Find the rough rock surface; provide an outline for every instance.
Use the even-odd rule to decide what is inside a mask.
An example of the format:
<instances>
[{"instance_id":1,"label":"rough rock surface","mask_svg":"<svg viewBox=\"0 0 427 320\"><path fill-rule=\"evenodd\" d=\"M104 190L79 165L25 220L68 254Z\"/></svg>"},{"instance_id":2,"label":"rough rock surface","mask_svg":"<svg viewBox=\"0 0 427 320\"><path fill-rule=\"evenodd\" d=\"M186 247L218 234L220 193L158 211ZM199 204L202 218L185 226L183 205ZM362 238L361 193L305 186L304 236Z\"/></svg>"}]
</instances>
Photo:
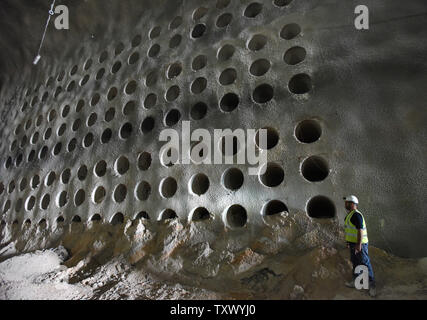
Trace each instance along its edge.
<instances>
[{"instance_id":1,"label":"rough rock surface","mask_svg":"<svg viewBox=\"0 0 427 320\"><path fill-rule=\"evenodd\" d=\"M348 258L349 252L338 241L327 246L323 233L319 232L325 227L314 226L311 232L299 234L289 237L266 228L262 242L254 241L245 246L230 246L219 229L216 236L207 241L199 234L209 232L209 227L202 223L186 225L174 220L153 224L141 218L121 226L112 226L94 223L85 228L78 224L56 229L59 243L51 242L45 244L55 249L39 251L24 245L21 238L11 242L0 251L0 299L7 299L371 299L367 293L346 288L343 283L351 277L351 265ZM427 270L424 259L401 259L374 247L370 247L370 253L378 284L378 294L376 299L427 299ZM42 232L37 231L31 236L40 242L44 242ZM277 223L290 220L282 216L277 218ZM70 258L63 262L64 255L70 251ZM337 237L342 236L339 231L335 230ZM19 255L18 251L30 251ZM277 241L279 237L287 240ZM299 249L294 249L298 243Z\"/></svg>"}]
</instances>

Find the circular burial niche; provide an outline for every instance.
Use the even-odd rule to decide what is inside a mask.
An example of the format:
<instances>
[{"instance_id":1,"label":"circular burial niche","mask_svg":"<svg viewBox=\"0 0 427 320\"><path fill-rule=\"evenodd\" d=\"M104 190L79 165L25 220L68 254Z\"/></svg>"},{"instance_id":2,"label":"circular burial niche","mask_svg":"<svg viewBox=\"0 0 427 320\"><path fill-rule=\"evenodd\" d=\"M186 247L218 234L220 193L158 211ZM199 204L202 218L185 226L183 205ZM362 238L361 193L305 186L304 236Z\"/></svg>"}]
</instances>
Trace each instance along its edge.
<instances>
[{"instance_id":1,"label":"circular burial niche","mask_svg":"<svg viewBox=\"0 0 427 320\"><path fill-rule=\"evenodd\" d=\"M317 121L313 120L304 120L299 123L298 124L295 129L295 136L297 140L303 143L311 143L315 142L319 139L322 134L322 129L320 125Z\"/></svg>"},{"instance_id":2,"label":"circular burial niche","mask_svg":"<svg viewBox=\"0 0 427 320\"><path fill-rule=\"evenodd\" d=\"M325 196L319 195L310 199L307 204L306 209L308 216L312 218L319 218L323 219L327 218L331 218L335 217L336 211L336 209L334 203L328 198Z\"/></svg>"},{"instance_id":3,"label":"circular burial niche","mask_svg":"<svg viewBox=\"0 0 427 320\"><path fill-rule=\"evenodd\" d=\"M107 165L106 161L102 160L101 160L95 165L94 170L94 172L97 177L103 177L105 174L107 169Z\"/></svg>"},{"instance_id":4,"label":"circular burial niche","mask_svg":"<svg viewBox=\"0 0 427 320\"><path fill-rule=\"evenodd\" d=\"M129 170L130 166L129 160L124 156L120 156L116 161L114 166L115 170L119 175L123 175L124 174Z\"/></svg>"},{"instance_id":5,"label":"circular burial niche","mask_svg":"<svg viewBox=\"0 0 427 320\"><path fill-rule=\"evenodd\" d=\"M195 57L192 62L192 67L193 71L197 71L205 67L207 63L207 56L202 54Z\"/></svg>"},{"instance_id":6,"label":"circular burial niche","mask_svg":"<svg viewBox=\"0 0 427 320\"><path fill-rule=\"evenodd\" d=\"M248 18L255 18L262 10L263 5L260 3L254 2L250 4L249 4L244 11L244 16Z\"/></svg>"},{"instance_id":7,"label":"circular burial niche","mask_svg":"<svg viewBox=\"0 0 427 320\"><path fill-rule=\"evenodd\" d=\"M191 36L194 40L195 39L202 37L206 30L206 25L204 24L199 24L195 25L192 31Z\"/></svg>"},{"instance_id":8,"label":"circular burial niche","mask_svg":"<svg viewBox=\"0 0 427 320\"><path fill-rule=\"evenodd\" d=\"M210 215L209 211L204 207L197 207L199 208L195 208L190 214L189 219L191 221L200 221L209 220L211 216Z\"/></svg>"},{"instance_id":9,"label":"circular burial niche","mask_svg":"<svg viewBox=\"0 0 427 320\"><path fill-rule=\"evenodd\" d=\"M255 76L261 76L268 72L271 66L271 62L269 60L265 59L258 59L252 63L249 70L250 74L254 75Z\"/></svg>"},{"instance_id":10,"label":"circular burial niche","mask_svg":"<svg viewBox=\"0 0 427 320\"><path fill-rule=\"evenodd\" d=\"M225 45L221 47L218 51L217 55L217 59L220 61L225 61L229 59L234 55L235 49L231 44L225 44Z\"/></svg>"},{"instance_id":11,"label":"circular burial niche","mask_svg":"<svg viewBox=\"0 0 427 320\"><path fill-rule=\"evenodd\" d=\"M124 140L128 139L131 135L133 130L132 125L132 124L128 122L121 126L119 133L119 137Z\"/></svg>"},{"instance_id":12,"label":"circular burial niche","mask_svg":"<svg viewBox=\"0 0 427 320\"><path fill-rule=\"evenodd\" d=\"M175 211L169 208L162 211L159 216L158 221L161 221L170 219L174 219L178 218L178 217Z\"/></svg>"},{"instance_id":13,"label":"circular burial niche","mask_svg":"<svg viewBox=\"0 0 427 320\"><path fill-rule=\"evenodd\" d=\"M278 132L274 129L270 127L265 127L260 129L266 130L265 131L267 140L266 142L266 146L262 145L261 147L260 142L260 130L257 131L255 138L255 142L257 147L261 149L268 150L274 148L277 144L279 140L279 136Z\"/></svg>"},{"instance_id":14,"label":"circular burial niche","mask_svg":"<svg viewBox=\"0 0 427 320\"><path fill-rule=\"evenodd\" d=\"M206 175L202 173L198 173L191 178L189 182L189 187L192 193L199 196L204 194L208 191L209 187L210 184L209 179Z\"/></svg>"},{"instance_id":15,"label":"circular burial niche","mask_svg":"<svg viewBox=\"0 0 427 320\"><path fill-rule=\"evenodd\" d=\"M224 86L233 84L236 80L237 76L237 72L236 69L232 68L228 68L221 72L218 80L220 84Z\"/></svg>"},{"instance_id":16,"label":"circular burial niche","mask_svg":"<svg viewBox=\"0 0 427 320\"><path fill-rule=\"evenodd\" d=\"M175 179L171 177L166 177L168 178L164 178L160 183L159 190L162 197L166 198L170 198L174 196L177 190L177 183Z\"/></svg>"},{"instance_id":17,"label":"circular burial niche","mask_svg":"<svg viewBox=\"0 0 427 320\"><path fill-rule=\"evenodd\" d=\"M278 200L271 200L263 205L263 207L261 211L262 216L271 216L280 214L284 212L288 212L288 208L287 207L282 201Z\"/></svg>"},{"instance_id":18,"label":"circular burial niche","mask_svg":"<svg viewBox=\"0 0 427 320\"><path fill-rule=\"evenodd\" d=\"M166 73L168 79L172 79L179 76L180 75L182 71L182 67L181 63L177 62L170 64L169 66Z\"/></svg>"},{"instance_id":19,"label":"circular burial niche","mask_svg":"<svg viewBox=\"0 0 427 320\"><path fill-rule=\"evenodd\" d=\"M138 168L143 171L144 171L148 170L151 165L152 159L151 154L147 152L143 152L141 153L140 153L137 160Z\"/></svg>"},{"instance_id":20,"label":"circular burial niche","mask_svg":"<svg viewBox=\"0 0 427 320\"><path fill-rule=\"evenodd\" d=\"M264 35L260 34L256 34L250 39L247 45L248 49L252 51L258 51L264 48L268 40L268 38Z\"/></svg>"},{"instance_id":21,"label":"circular burial niche","mask_svg":"<svg viewBox=\"0 0 427 320\"><path fill-rule=\"evenodd\" d=\"M326 179L329 173L329 167L325 159L319 156L311 156L303 161L301 165L301 172L305 179L311 182L317 182Z\"/></svg>"},{"instance_id":22,"label":"circular burial niche","mask_svg":"<svg viewBox=\"0 0 427 320\"><path fill-rule=\"evenodd\" d=\"M290 92L296 94L303 94L307 93L311 90L312 86L312 82L310 76L304 73L299 73L301 74L294 75L289 82L288 87Z\"/></svg>"},{"instance_id":23,"label":"circular burial niche","mask_svg":"<svg viewBox=\"0 0 427 320\"><path fill-rule=\"evenodd\" d=\"M141 131L143 134L147 134L153 130L155 123L154 118L150 116L146 117L141 124Z\"/></svg>"},{"instance_id":24,"label":"circular burial niche","mask_svg":"<svg viewBox=\"0 0 427 320\"><path fill-rule=\"evenodd\" d=\"M118 225L123 224L124 220L124 215L120 212L117 213L111 218L110 223L113 225Z\"/></svg>"},{"instance_id":25,"label":"circular burial niche","mask_svg":"<svg viewBox=\"0 0 427 320\"><path fill-rule=\"evenodd\" d=\"M116 187L113 194L113 198L116 203L120 203L124 201L126 197L127 193L127 188L124 184L120 184L116 186Z\"/></svg>"},{"instance_id":26,"label":"circular burial niche","mask_svg":"<svg viewBox=\"0 0 427 320\"><path fill-rule=\"evenodd\" d=\"M95 214L91 217L90 221L94 222L98 222L102 221L102 218L100 214Z\"/></svg>"},{"instance_id":27,"label":"circular burial niche","mask_svg":"<svg viewBox=\"0 0 427 320\"><path fill-rule=\"evenodd\" d=\"M247 222L247 214L246 209L242 206L238 204L234 204L230 206L224 211L223 218L223 220L227 227L234 229L235 228L240 228L245 226Z\"/></svg>"},{"instance_id":28,"label":"circular burial niche","mask_svg":"<svg viewBox=\"0 0 427 320\"><path fill-rule=\"evenodd\" d=\"M253 100L258 103L265 103L269 101L273 98L274 94L274 90L272 86L268 84L262 84L255 88L253 92Z\"/></svg>"},{"instance_id":29,"label":"circular burial niche","mask_svg":"<svg viewBox=\"0 0 427 320\"><path fill-rule=\"evenodd\" d=\"M233 93L227 93L221 98L219 108L220 106L221 111L226 112L231 112L235 109L236 109L239 103L239 98L237 94Z\"/></svg>"},{"instance_id":30,"label":"circular burial niche","mask_svg":"<svg viewBox=\"0 0 427 320\"><path fill-rule=\"evenodd\" d=\"M304 48L297 46L296 46L287 50L284 55L284 60L287 64L291 65L295 65L301 62L305 59L306 55L306 51Z\"/></svg>"},{"instance_id":31,"label":"circular burial niche","mask_svg":"<svg viewBox=\"0 0 427 320\"><path fill-rule=\"evenodd\" d=\"M82 221L80 216L79 215L75 215L72 219L72 223L81 223L81 221Z\"/></svg>"},{"instance_id":32,"label":"circular burial niche","mask_svg":"<svg viewBox=\"0 0 427 320\"><path fill-rule=\"evenodd\" d=\"M290 40L294 38L300 34L301 32L301 28L298 24L294 23L290 23L290 24L285 25L282 29L280 33L280 37L286 40Z\"/></svg>"},{"instance_id":33,"label":"circular burial niche","mask_svg":"<svg viewBox=\"0 0 427 320\"><path fill-rule=\"evenodd\" d=\"M92 199L95 204L99 204L100 203L104 200L106 195L106 191L104 187L100 186L97 186L93 193Z\"/></svg>"},{"instance_id":34,"label":"circular burial niche","mask_svg":"<svg viewBox=\"0 0 427 320\"><path fill-rule=\"evenodd\" d=\"M217 18L215 25L219 28L222 28L226 27L231 23L233 16L231 13L225 13L221 15Z\"/></svg>"},{"instance_id":35,"label":"circular burial niche","mask_svg":"<svg viewBox=\"0 0 427 320\"><path fill-rule=\"evenodd\" d=\"M181 114L179 110L177 109L171 109L166 115L164 121L165 125L169 127L171 127L178 123L181 117Z\"/></svg>"},{"instance_id":36,"label":"circular burial niche","mask_svg":"<svg viewBox=\"0 0 427 320\"><path fill-rule=\"evenodd\" d=\"M195 120L199 120L203 119L206 115L208 107L207 106L204 102L199 102L195 104L194 104L191 109L190 114L191 119Z\"/></svg>"},{"instance_id":37,"label":"circular burial niche","mask_svg":"<svg viewBox=\"0 0 427 320\"><path fill-rule=\"evenodd\" d=\"M143 181L139 183L135 189L135 196L138 200L142 201L146 201L149 197L151 193L151 187L149 183L145 181Z\"/></svg>"},{"instance_id":38,"label":"circular burial niche","mask_svg":"<svg viewBox=\"0 0 427 320\"><path fill-rule=\"evenodd\" d=\"M75 193L74 202L76 207L82 205L85 200L85 192L82 188Z\"/></svg>"},{"instance_id":39,"label":"circular burial niche","mask_svg":"<svg viewBox=\"0 0 427 320\"><path fill-rule=\"evenodd\" d=\"M141 219L150 220L149 214L145 211L141 211L137 213L134 219L134 220Z\"/></svg>"},{"instance_id":40,"label":"circular burial niche","mask_svg":"<svg viewBox=\"0 0 427 320\"><path fill-rule=\"evenodd\" d=\"M243 184L244 180L244 176L241 170L237 168L228 168L223 174L221 178L222 185L227 189L232 190L238 190Z\"/></svg>"},{"instance_id":41,"label":"circular burial niche","mask_svg":"<svg viewBox=\"0 0 427 320\"><path fill-rule=\"evenodd\" d=\"M265 168L265 172L263 174L259 174L259 179L262 184L267 187L276 187L280 185L283 181L284 179L284 172L281 166L275 163L269 162L260 169L260 172L264 170Z\"/></svg>"}]
</instances>

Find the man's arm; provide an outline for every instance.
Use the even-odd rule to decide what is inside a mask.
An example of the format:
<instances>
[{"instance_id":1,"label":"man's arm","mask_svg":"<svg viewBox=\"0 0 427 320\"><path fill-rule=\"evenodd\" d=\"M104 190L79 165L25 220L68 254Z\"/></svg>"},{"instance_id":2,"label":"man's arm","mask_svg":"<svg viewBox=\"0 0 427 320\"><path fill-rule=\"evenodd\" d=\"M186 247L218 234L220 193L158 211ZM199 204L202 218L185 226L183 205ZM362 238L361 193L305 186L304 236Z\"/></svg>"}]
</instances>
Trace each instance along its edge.
<instances>
[{"instance_id":1,"label":"man's arm","mask_svg":"<svg viewBox=\"0 0 427 320\"><path fill-rule=\"evenodd\" d=\"M357 242L355 248L355 252L358 253L362 250L362 229L357 229Z\"/></svg>"}]
</instances>

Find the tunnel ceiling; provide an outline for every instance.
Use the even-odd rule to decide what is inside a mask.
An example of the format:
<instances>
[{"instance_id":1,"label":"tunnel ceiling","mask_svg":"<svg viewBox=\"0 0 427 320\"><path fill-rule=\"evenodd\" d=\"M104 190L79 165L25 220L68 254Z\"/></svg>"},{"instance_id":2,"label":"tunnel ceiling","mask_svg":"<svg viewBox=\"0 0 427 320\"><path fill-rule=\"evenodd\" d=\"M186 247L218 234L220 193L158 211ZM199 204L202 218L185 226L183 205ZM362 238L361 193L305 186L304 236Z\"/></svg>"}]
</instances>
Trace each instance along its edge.
<instances>
[{"instance_id":1,"label":"tunnel ceiling","mask_svg":"<svg viewBox=\"0 0 427 320\"><path fill-rule=\"evenodd\" d=\"M265 216L284 213L333 226L341 225L345 214L341 196L355 193L360 199L372 243L402 256L426 256L424 244L427 217L422 207L426 192L426 92L427 64L425 58L427 42L423 40L427 9L424 1L366 1L372 13L370 31L357 31L353 25L355 1L242 0L194 1L167 1L79 0L56 2L69 6L71 30L56 30L51 20L38 64L33 64L50 5L49 1L9 1L0 3L1 54L0 58L1 108L0 209L3 229L16 223L21 227L27 220L35 226L42 220L52 229L58 223L87 222L95 217L105 223L117 223L123 220L149 217L151 221L176 217L188 222L194 217L211 219L221 226L245 235L244 239L257 238L257 229L266 224ZM247 175L248 165L166 165L161 162L159 132L168 127L181 131L183 120L191 121L191 128L268 129L268 163L266 175Z\"/></svg>"}]
</instances>

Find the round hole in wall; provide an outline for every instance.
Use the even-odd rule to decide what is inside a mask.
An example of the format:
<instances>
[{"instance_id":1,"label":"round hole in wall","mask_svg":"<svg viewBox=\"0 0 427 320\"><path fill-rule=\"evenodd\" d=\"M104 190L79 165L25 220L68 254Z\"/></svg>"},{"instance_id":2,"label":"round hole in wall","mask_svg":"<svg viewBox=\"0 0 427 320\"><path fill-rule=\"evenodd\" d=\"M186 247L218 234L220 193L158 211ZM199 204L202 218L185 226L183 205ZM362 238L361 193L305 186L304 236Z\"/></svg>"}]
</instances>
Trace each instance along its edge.
<instances>
[{"instance_id":1,"label":"round hole in wall","mask_svg":"<svg viewBox=\"0 0 427 320\"><path fill-rule=\"evenodd\" d=\"M45 194L42 198L41 200L40 207L41 209L45 210L49 207L50 201L50 196L49 194Z\"/></svg>"},{"instance_id":2,"label":"round hole in wall","mask_svg":"<svg viewBox=\"0 0 427 320\"><path fill-rule=\"evenodd\" d=\"M288 87L290 91L291 92L295 94L304 94L310 91L312 87L312 82L310 76L306 74L302 73L300 74L294 75L289 82Z\"/></svg>"},{"instance_id":3,"label":"round hole in wall","mask_svg":"<svg viewBox=\"0 0 427 320\"><path fill-rule=\"evenodd\" d=\"M102 160L101 160L95 165L94 170L95 175L99 177L103 177L105 174L107 169L107 165L106 161Z\"/></svg>"},{"instance_id":4,"label":"round hole in wall","mask_svg":"<svg viewBox=\"0 0 427 320\"><path fill-rule=\"evenodd\" d=\"M145 171L148 170L151 165L152 160L151 155L151 154L147 152L143 152L141 153L140 153L137 160L139 170Z\"/></svg>"},{"instance_id":5,"label":"round hole in wall","mask_svg":"<svg viewBox=\"0 0 427 320\"><path fill-rule=\"evenodd\" d=\"M160 193L164 198L170 198L174 196L177 190L177 183L175 179L171 177L167 177L162 180L159 187Z\"/></svg>"},{"instance_id":6,"label":"round hole in wall","mask_svg":"<svg viewBox=\"0 0 427 320\"><path fill-rule=\"evenodd\" d=\"M154 127L155 122L153 118L149 116L150 117L145 118L141 124L141 129L142 133L146 134L152 131Z\"/></svg>"},{"instance_id":7,"label":"round hole in wall","mask_svg":"<svg viewBox=\"0 0 427 320\"><path fill-rule=\"evenodd\" d=\"M203 69L207 64L207 59L206 55L202 55L202 54L194 58L192 62L192 68L195 72L196 71Z\"/></svg>"},{"instance_id":8,"label":"round hole in wall","mask_svg":"<svg viewBox=\"0 0 427 320\"><path fill-rule=\"evenodd\" d=\"M258 51L264 48L268 40L266 36L261 34L257 34L253 36L252 37L248 43L248 49L252 51Z\"/></svg>"},{"instance_id":9,"label":"round hole in wall","mask_svg":"<svg viewBox=\"0 0 427 320\"><path fill-rule=\"evenodd\" d=\"M326 160L321 157L317 156L311 156L303 161L301 168L301 172L305 179L312 182L321 181L325 179L329 174L329 168Z\"/></svg>"},{"instance_id":10,"label":"round hole in wall","mask_svg":"<svg viewBox=\"0 0 427 320\"><path fill-rule=\"evenodd\" d=\"M269 60L265 59L259 59L255 61L254 61L250 67L249 71L252 75L257 76L261 76L268 72L271 66L271 64Z\"/></svg>"},{"instance_id":11,"label":"round hole in wall","mask_svg":"<svg viewBox=\"0 0 427 320\"><path fill-rule=\"evenodd\" d=\"M181 117L181 114L179 110L177 109L172 109L166 114L165 119L165 125L169 127L173 126L176 124L177 124Z\"/></svg>"},{"instance_id":12,"label":"round hole in wall","mask_svg":"<svg viewBox=\"0 0 427 320\"><path fill-rule=\"evenodd\" d=\"M202 37L206 30L206 25L204 24L198 24L196 25L195 25L191 33L191 37L196 39Z\"/></svg>"},{"instance_id":13,"label":"round hole in wall","mask_svg":"<svg viewBox=\"0 0 427 320\"><path fill-rule=\"evenodd\" d=\"M328 198L324 196L319 195L310 199L307 205L306 209L309 216L313 218L332 218L335 216L336 210L334 203Z\"/></svg>"},{"instance_id":14,"label":"round hole in wall","mask_svg":"<svg viewBox=\"0 0 427 320\"><path fill-rule=\"evenodd\" d=\"M298 24L294 23L291 23L286 25L281 29L280 36L280 37L286 40L290 40L294 38L300 34L301 32L301 28Z\"/></svg>"},{"instance_id":15,"label":"round hole in wall","mask_svg":"<svg viewBox=\"0 0 427 320\"><path fill-rule=\"evenodd\" d=\"M265 133L267 139L266 140L266 145L260 145L260 130L257 131L255 138L255 142L258 148L266 150L266 149L270 149L274 148L277 144L279 140L279 136L276 130L270 127L265 127L261 129L263 129Z\"/></svg>"},{"instance_id":16,"label":"round hole in wall","mask_svg":"<svg viewBox=\"0 0 427 320\"><path fill-rule=\"evenodd\" d=\"M87 175L88 172L87 167L86 165L82 165L79 169L77 173L77 175L79 180L82 181L85 179L86 179Z\"/></svg>"},{"instance_id":17,"label":"round hole in wall","mask_svg":"<svg viewBox=\"0 0 427 320\"><path fill-rule=\"evenodd\" d=\"M284 172L281 166L275 163L269 162L261 168L261 172L265 169L264 173L259 175L259 178L262 184L267 187L276 187L282 183L284 179Z\"/></svg>"},{"instance_id":18,"label":"round hole in wall","mask_svg":"<svg viewBox=\"0 0 427 320\"><path fill-rule=\"evenodd\" d=\"M85 196L85 192L82 188L75 193L74 202L76 206L80 206L85 200L86 194Z\"/></svg>"},{"instance_id":19,"label":"round hole in wall","mask_svg":"<svg viewBox=\"0 0 427 320\"><path fill-rule=\"evenodd\" d=\"M228 168L223 174L221 179L222 183L222 184L226 189L233 190L237 190L242 187L244 180L244 176L241 170L237 168Z\"/></svg>"},{"instance_id":20,"label":"round hole in wall","mask_svg":"<svg viewBox=\"0 0 427 320\"><path fill-rule=\"evenodd\" d=\"M147 109L149 109L155 106L157 102L157 95L153 93L149 94L148 94L144 102L144 107Z\"/></svg>"},{"instance_id":21,"label":"round hole in wall","mask_svg":"<svg viewBox=\"0 0 427 320\"><path fill-rule=\"evenodd\" d=\"M271 200L264 205L261 212L262 215L267 216L280 214L284 212L288 212L288 208L287 207L282 201L278 200Z\"/></svg>"},{"instance_id":22,"label":"round hole in wall","mask_svg":"<svg viewBox=\"0 0 427 320\"><path fill-rule=\"evenodd\" d=\"M225 222L228 227L233 228L239 228L245 226L247 222L247 214L246 209L242 206L238 204L234 204L229 207L226 211L225 218Z\"/></svg>"},{"instance_id":23,"label":"round hole in wall","mask_svg":"<svg viewBox=\"0 0 427 320\"><path fill-rule=\"evenodd\" d=\"M210 218L210 214L208 210L204 207L199 207L195 209L194 210L191 215L191 221L200 221L207 220Z\"/></svg>"},{"instance_id":24,"label":"round hole in wall","mask_svg":"<svg viewBox=\"0 0 427 320\"><path fill-rule=\"evenodd\" d=\"M113 217L110 222L113 226L121 224L125 221L125 216L124 218L123 213L119 212L117 212Z\"/></svg>"},{"instance_id":25,"label":"round hole in wall","mask_svg":"<svg viewBox=\"0 0 427 320\"><path fill-rule=\"evenodd\" d=\"M61 173L61 177L60 178L62 183L64 184L68 184L69 180L70 182L71 174L71 170L68 168L66 169Z\"/></svg>"},{"instance_id":26,"label":"round hole in wall","mask_svg":"<svg viewBox=\"0 0 427 320\"><path fill-rule=\"evenodd\" d=\"M132 124L128 122L121 126L119 134L120 138L125 140L129 138L131 136L133 129Z\"/></svg>"},{"instance_id":27,"label":"round hole in wall","mask_svg":"<svg viewBox=\"0 0 427 320\"><path fill-rule=\"evenodd\" d=\"M231 23L233 16L231 13L224 13L217 18L216 23L215 23L218 28L223 28L227 26Z\"/></svg>"},{"instance_id":28,"label":"round hole in wall","mask_svg":"<svg viewBox=\"0 0 427 320\"><path fill-rule=\"evenodd\" d=\"M218 50L217 59L220 61L225 61L231 58L234 54L235 50L234 46L230 45L231 44L227 44L223 46Z\"/></svg>"},{"instance_id":29,"label":"round hole in wall","mask_svg":"<svg viewBox=\"0 0 427 320\"><path fill-rule=\"evenodd\" d=\"M172 79L179 76L180 75L182 71L182 67L181 63L177 62L175 62L170 65L167 70L167 77L168 79Z\"/></svg>"},{"instance_id":30,"label":"round hole in wall","mask_svg":"<svg viewBox=\"0 0 427 320\"><path fill-rule=\"evenodd\" d=\"M138 200L142 201L146 201L149 197L151 193L151 187L149 183L145 181L141 181L137 186L135 190L135 195Z\"/></svg>"},{"instance_id":31,"label":"round hole in wall","mask_svg":"<svg viewBox=\"0 0 427 320\"><path fill-rule=\"evenodd\" d=\"M93 193L93 201L95 204L99 204L100 203L104 200L106 195L106 191L104 187L100 186L96 187Z\"/></svg>"},{"instance_id":32,"label":"round hole in wall","mask_svg":"<svg viewBox=\"0 0 427 320\"><path fill-rule=\"evenodd\" d=\"M190 113L190 117L194 120L199 120L203 119L206 115L208 106L203 102L199 102L192 106Z\"/></svg>"},{"instance_id":33,"label":"round hole in wall","mask_svg":"<svg viewBox=\"0 0 427 320\"><path fill-rule=\"evenodd\" d=\"M224 112L230 112L237 108L237 107L239 103L239 97L234 93L227 93L221 98L220 103L220 109Z\"/></svg>"},{"instance_id":34,"label":"round hole in wall","mask_svg":"<svg viewBox=\"0 0 427 320\"><path fill-rule=\"evenodd\" d=\"M124 156L121 156L116 160L115 165L115 170L119 175L123 175L124 174L129 170L130 166L129 160Z\"/></svg>"},{"instance_id":35,"label":"round hole in wall","mask_svg":"<svg viewBox=\"0 0 427 320\"><path fill-rule=\"evenodd\" d=\"M114 190L113 197L113 198L115 202L120 203L124 201L126 197L127 193L127 187L123 184L118 184Z\"/></svg>"},{"instance_id":36,"label":"round hole in wall","mask_svg":"<svg viewBox=\"0 0 427 320\"><path fill-rule=\"evenodd\" d=\"M260 14L262 10L263 5L260 3L254 2L247 6L244 12L244 16L250 18L254 18Z\"/></svg>"},{"instance_id":37,"label":"round hole in wall","mask_svg":"<svg viewBox=\"0 0 427 320\"><path fill-rule=\"evenodd\" d=\"M190 188L193 193L199 196L204 194L208 191L210 184L209 179L206 175L202 173L199 173L195 175L190 179Z\"/></svg>"},{"instance_id":38,"label":"round hole in wall","mask_svg":"<svg viewBox=\"0 0 427 320\"><path fill-rule=\"evenodd\" d=\"M313 120L304 120L297 124L295 131L295 135L298 140L303 143L312 143L318 140L320 137L322 133L322 129L320 125L317 121Z\"/></svg>"},{"instance_id":39,"label":"round hole in wall","mask_svg":"<svg viewBox=\"0 0 427 320\"><path fill-rule=\"evenodd\" d=\"M227 68L220 74L219 79L219 83L222 85L229 85L233 84L236 80L237 76L237 71L233 68Z\"/></svg>"},{"instance_id":40,"label":"round hole in wall","mask_svg":"<svg viewBox=\"0 0 427 320\"><path fill-rule=\"evenodd\" d=\"M197 77L192 83L190 88L192 93L195 94L199 94L204 91L207 85L207 79L203 77Z\"/></svg>"},{"instance_id":41,"label":"round hole in wall","mask_svg":"<svg viewBox=\"0 0 427 320\"><path fill-rule=\"evenodd\" d=\"M270 101L274 96L274 90L272 86L268 84L262 84L258 86L257 86L253 92L253 100L258 103L266 103Z\"/></svg>"},{"instance_id":42,"label":"round hole in wall","mask_svg":"<svg viewBox=\"0 0 427 320\"><path fill-rule=\"evenodd\" d=\"M306 56L306 51L304 48L297 46L291 48L286 51L283 58L286 63L290 65L295 65L303 61L305 61L304 60Z\"/></svg>"},{"instance_id":43,"label":"round hole in wall","mask_svg":"<svg viewBox=\"0 0 427 320\"><path fill-rule=\"evenodd\" d=\"M163 210L159 216L159 219L157 220L162 221L172 219L174 219L179 218L174 210L168 208L168 209Z\"/></svg>"}]
</instances>

